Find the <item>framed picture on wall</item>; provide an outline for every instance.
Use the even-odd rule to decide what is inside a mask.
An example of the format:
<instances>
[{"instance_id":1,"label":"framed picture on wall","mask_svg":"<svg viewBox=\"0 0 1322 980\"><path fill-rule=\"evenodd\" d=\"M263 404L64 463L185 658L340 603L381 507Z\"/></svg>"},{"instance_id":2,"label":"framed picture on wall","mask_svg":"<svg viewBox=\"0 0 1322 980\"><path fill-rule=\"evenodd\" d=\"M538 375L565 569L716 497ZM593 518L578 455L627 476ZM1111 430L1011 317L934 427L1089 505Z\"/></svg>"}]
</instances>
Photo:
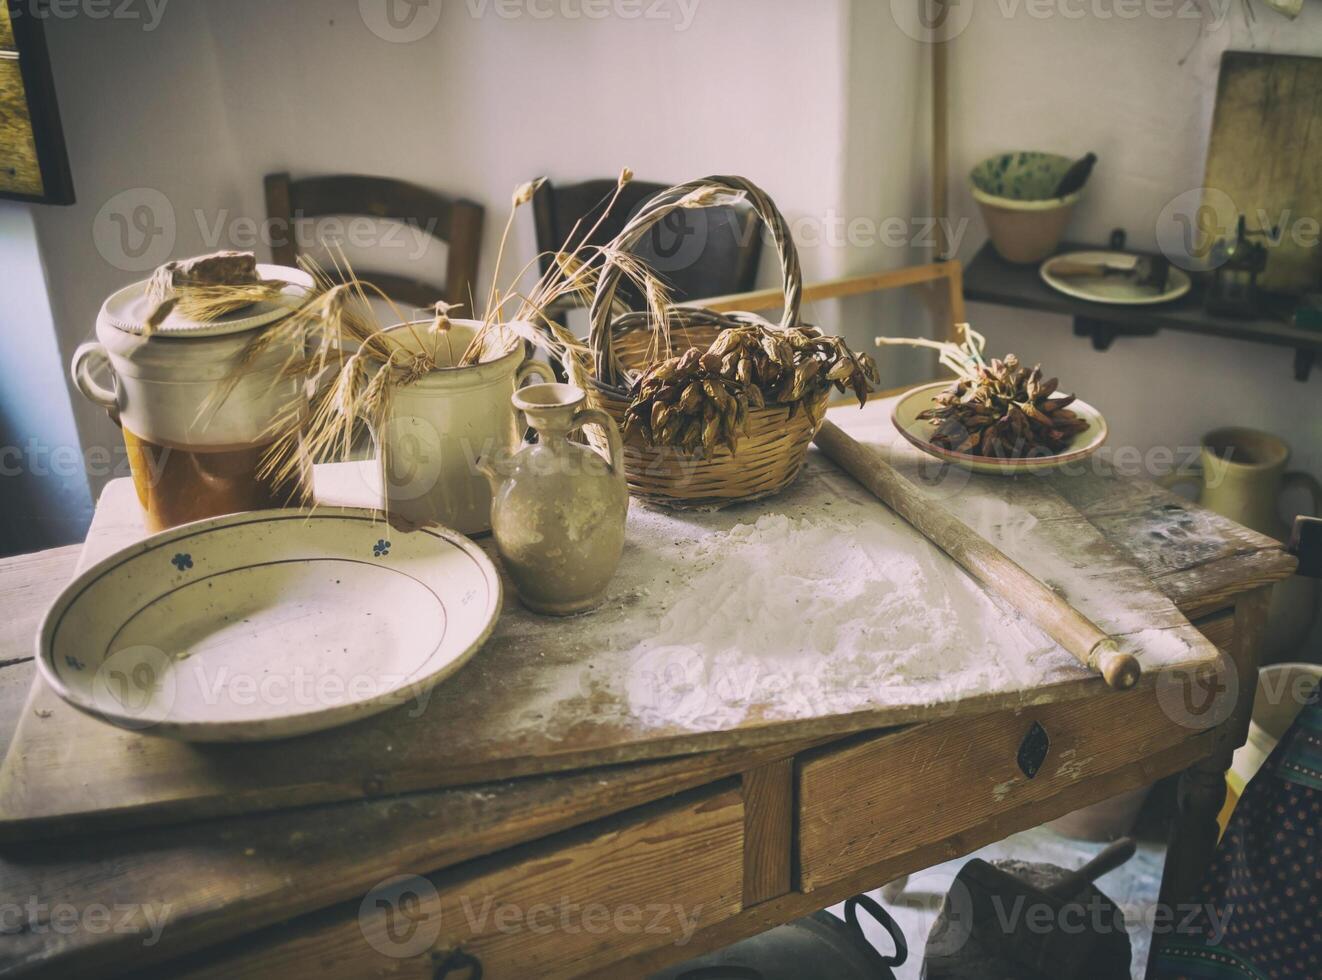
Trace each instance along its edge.
<instances>
[{"instance_id":1,"label":"framed picture on wall","mask_svg":"<svg viewBox=\"0 0 1322 980\"><path fill-rule=\"evenodd\" d=\"M72 204L75 198L48 55L37 0L0 0L0 199L13 199L52 204Z\"/></svg>"}]
</instances>

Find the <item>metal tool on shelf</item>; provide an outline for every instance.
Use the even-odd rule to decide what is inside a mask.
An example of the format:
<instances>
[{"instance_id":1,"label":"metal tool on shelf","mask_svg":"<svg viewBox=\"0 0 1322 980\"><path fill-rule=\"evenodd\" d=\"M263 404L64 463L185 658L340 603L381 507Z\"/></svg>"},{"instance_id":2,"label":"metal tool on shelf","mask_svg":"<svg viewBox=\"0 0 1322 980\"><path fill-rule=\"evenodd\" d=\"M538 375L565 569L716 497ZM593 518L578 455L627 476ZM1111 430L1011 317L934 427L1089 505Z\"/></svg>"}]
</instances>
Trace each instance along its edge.
<instances>
[{"instance_id":1,"label":"metal tool on shelf","mask_svg":"<svg viewBox=\"0 0 1322 980\"><path fill-rule=\"evenodd\" d=\"M1266 243L1276 240L1280 234L1278 228L1248 230L1245 215L1240 214L1237 221L1235 239L1218 239L1211 247L1209 259L1213 269L1213 276L1205 295L1205 305L1208 312L1218 316L1253 317L1259 313L1261 303L1257 279L1266 268L1268 257Z\"/></svg>"}]
</instances>

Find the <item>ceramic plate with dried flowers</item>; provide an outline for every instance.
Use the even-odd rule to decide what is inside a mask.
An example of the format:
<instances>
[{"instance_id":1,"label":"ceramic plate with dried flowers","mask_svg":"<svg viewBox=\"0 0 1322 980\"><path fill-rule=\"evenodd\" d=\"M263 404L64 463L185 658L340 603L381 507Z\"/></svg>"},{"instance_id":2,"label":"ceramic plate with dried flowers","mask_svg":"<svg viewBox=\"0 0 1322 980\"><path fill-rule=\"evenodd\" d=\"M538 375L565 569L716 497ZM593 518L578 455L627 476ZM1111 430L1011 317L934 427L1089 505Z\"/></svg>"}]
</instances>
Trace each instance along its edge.
<instances>
[{"instance_id":1,"label":"ceramic plate with dried flowers","mask_svg":"<svg viewBox=\"0 0 1322 980\"><path fill-rule=\"evenodd\" d=\"M1055 469L1089 458L1105 441L1109 431L1101 413L1075 396L1058 392L1056 379L1044 377L1040 365L1027 369L1014 354L988 361L983 356L986 339L963 323L963 344L908 338L877 338L878 345L906 345L932 348L940 352L940 362L956 374L955 382L939 382L918 386L897 400L892 411L892 422L903 437L925 453L976 472L1006 475Z\"/></svg>"}]
</instances>

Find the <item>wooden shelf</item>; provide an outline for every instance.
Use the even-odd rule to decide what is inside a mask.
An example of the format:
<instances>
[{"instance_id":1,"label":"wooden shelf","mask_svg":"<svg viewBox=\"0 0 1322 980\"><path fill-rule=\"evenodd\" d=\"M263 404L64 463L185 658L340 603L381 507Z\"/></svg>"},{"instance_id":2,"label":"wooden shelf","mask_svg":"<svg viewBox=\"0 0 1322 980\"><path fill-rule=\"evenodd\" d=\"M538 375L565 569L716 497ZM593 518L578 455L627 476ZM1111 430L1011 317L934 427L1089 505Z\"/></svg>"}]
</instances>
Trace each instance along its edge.
<instances>
[{"instance_id":1,"label":"wooden shelf","mask_svg":"<svg viewBox=\"0 0 1322 980\"><path fill-rule=\"evenodd\" d=\"M1203 307L1204 283L1196 275L1191 293L1170 303L1148 306L1116 306L1077 299L1054 291L1040 279L1038 264L1020 265L1004 261L987 242L964 272L964 292L966 300L1061 314L1073 318L1075 335L1090 338L1094 349L1104 352L1118 336L1150 336L1164 329L1285 346L1295 350L1294 378L1305 382L1315 360L1322 352L1322 331L1296 326L1289 320L1294 305L1286 298L1271 300L1264 317L1247 319L1212 316ZM1058 251L1064 253L1097 247L1066 242Z\"/></svg>"}]
</instances>

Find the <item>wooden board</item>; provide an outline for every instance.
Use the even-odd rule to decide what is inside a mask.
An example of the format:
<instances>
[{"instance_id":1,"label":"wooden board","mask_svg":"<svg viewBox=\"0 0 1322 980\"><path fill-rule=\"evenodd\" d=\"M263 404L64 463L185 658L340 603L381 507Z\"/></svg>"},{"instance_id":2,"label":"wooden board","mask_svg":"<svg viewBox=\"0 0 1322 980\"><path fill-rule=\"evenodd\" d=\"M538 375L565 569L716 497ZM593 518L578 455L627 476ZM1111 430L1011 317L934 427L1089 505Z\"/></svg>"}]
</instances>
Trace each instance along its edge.
<instances>
[{"instance_id":1,"label":"wooden board","mask_svg":"<svg viewBox=\"0 0 1322 980\"><path fill-rule=\"evenodd\" d=\"M644 557L627 553L606 607L591 616L561 622L530 615L511 596L495 636L469 666L434 692L422 711L409 706L344 729L283 743L198 747L110 728L67 707L41 684L35 685L0 775L0 833L11 838L175 821L488 781L516 776L841 734L870 728L1077 698L1101 691L1102 683L1057 648L989 673L987 649L995 642L1030 644L1034 631L1005 611L1010 637L961 638L967 656L953 675L918 684L862 690L846 712L807 697L792 685L763 694L732 722L728 713L692 716L653 711L630 701L631 651L659 628L657 614L638 615L649 587L633 573ZM952 496L953 483L932 489L956 510L981 500L979 531L1002 536L1024 566L1048 576L1082 574L1069 599L1107 631L1129 637L1148 671L1214 662L1215 652L1136 568L1048 485L972 477ZM630 549L655 548L681 559L693 542L772 510L788 514L861 508L871 522L890 526L902 548L934 582L952 590L975 588L963 573L823 459L813 458L796 486L772 501L707 515L672 515L635 506ZM86 564L143 534L127 481L109 484L83 558ZM887 441L889 401L835 415L846 428ZM343 470L335 503L370 497L359 470ZM924 478L917 452L898 445L892 455L917 481ZM995 495L1020 487L1014 510L999 510ZM1020 538L1028 522L1035 528L1030 545ZM686 566L673 563L677 591ZM772 661L786 651L756 651Z\"/></svg>"},{"instance_id":2,"label":"wooden board","mask_svg":"<svg viewBox=\"0 0 1322 980\"><path fill-rule=\"evenodd\" d=\"M1280 242L1269 247L1268 263L1258 282L1266 290L1297 293L1317 289L1322 276L1322 250L1318 244L1317 222L1322 216L1322 79L1322 58L1232 51L1222 57L1204 181L1203 207L1215 211L1215 236L1233 236L1238 214L1246 214L1248 230L1280 228Z\"/></svg>"}]
</instances>

